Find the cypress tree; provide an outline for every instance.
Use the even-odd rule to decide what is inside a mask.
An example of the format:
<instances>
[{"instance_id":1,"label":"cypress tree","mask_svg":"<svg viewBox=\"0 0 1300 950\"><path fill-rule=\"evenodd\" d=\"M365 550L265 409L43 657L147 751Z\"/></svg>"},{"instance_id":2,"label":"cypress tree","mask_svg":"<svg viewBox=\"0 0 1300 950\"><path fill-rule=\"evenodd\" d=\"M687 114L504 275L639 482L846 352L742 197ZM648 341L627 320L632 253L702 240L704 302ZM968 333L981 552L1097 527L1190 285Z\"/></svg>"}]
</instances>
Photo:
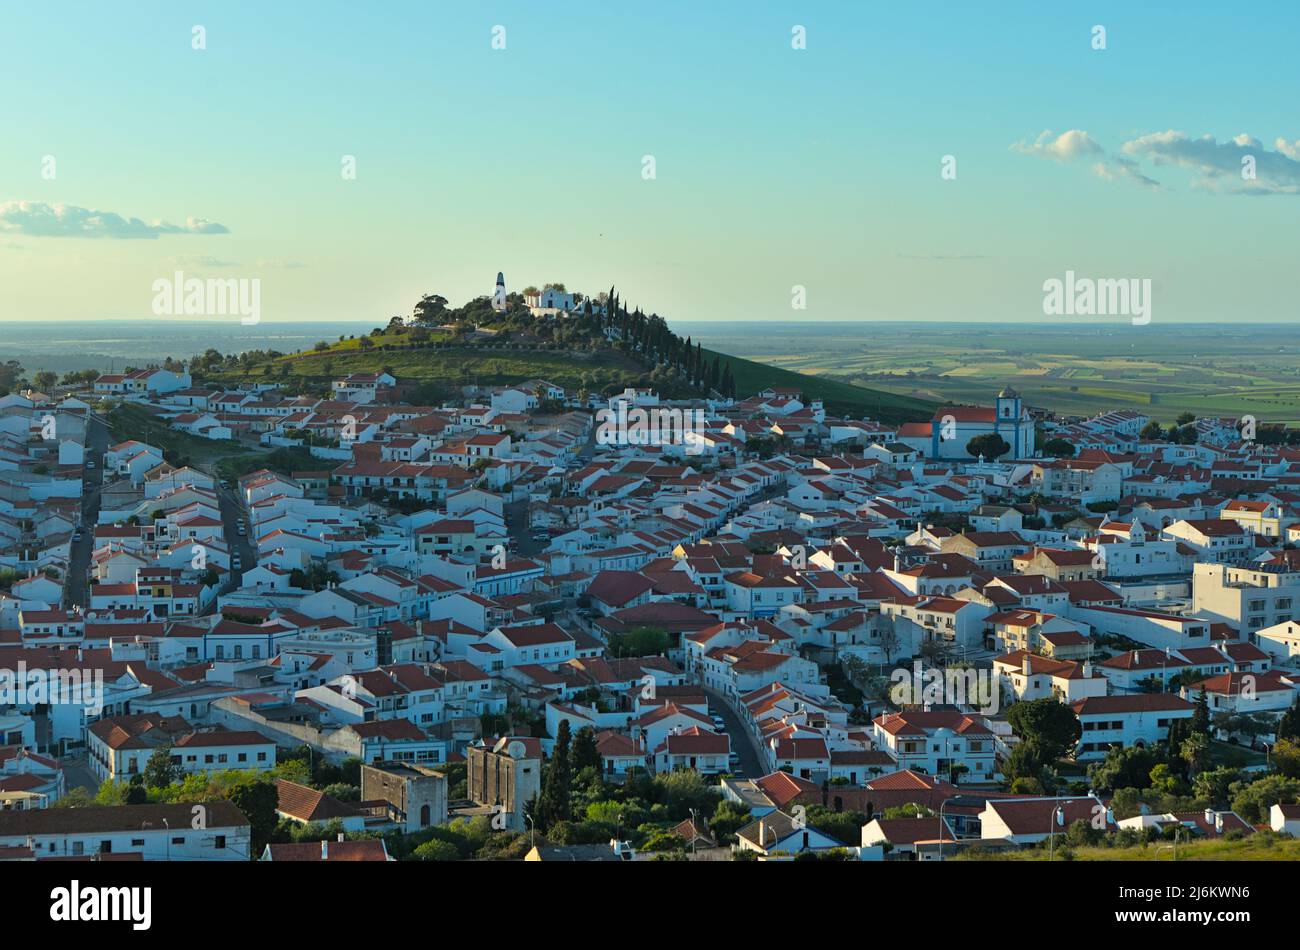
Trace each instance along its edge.
<instances>
[{"instance_id":1,"label":"cypress tree","mask_svg":"<svg viewBox=\"0 0 1300 950\"><path fill-rule=\"evenodd\" d=\"M561 721L557 730L556 741L546 772L539 803L539 823L543 829L548 829L557 822L569 820L570 813L570 727L567 719Z\"/></svg>"}]
</instances>

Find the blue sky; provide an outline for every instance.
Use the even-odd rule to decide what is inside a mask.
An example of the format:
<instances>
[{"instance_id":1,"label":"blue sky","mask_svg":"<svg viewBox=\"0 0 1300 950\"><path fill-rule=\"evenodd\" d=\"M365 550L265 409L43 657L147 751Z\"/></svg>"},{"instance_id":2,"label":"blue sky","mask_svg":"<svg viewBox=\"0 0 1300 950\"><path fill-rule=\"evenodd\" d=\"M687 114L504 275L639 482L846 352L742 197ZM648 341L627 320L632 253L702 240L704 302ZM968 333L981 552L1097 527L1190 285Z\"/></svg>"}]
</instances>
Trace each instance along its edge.
<instances>
[{"instance_id":1,"label":"blue sky","mask_svg":"<svg viewBox=\"0 0 1300 950\"><path fill-rule=\"evenodd\" d=\"M260 278L263 320L388 318L432 290L458 301L489 291L499 269L513 289L550 280L592 293L617 283L625 299L672 319L1042 320L1042 281L1065 275L1151 278L1155 321L1295 319L1300 173L1294 54L1300 4L1254 4L1248 18L1176 3L879 4L859 2L422 2L34 4L0 9L0 122L0 319L148 317L154 279L171 275ZM1259 177L1247 186L1235 169L1242 151L1258 157ZM807 310L791 310L792 286L807 288ZM342 155L356 156L356 180L340 176ZM940 178L942 156L956 157L956 179ZM806 27L807 49L791 49L793 26ZM83 208L142 222L87 220ZM205 27L206 50L191 49L193 25ZM506 49L491 49L493 26L505 26ZM1106 27L1106 50L1093 50L1091 29ZM656 179L642 179L642 156L654 155ZM55 178L42 177L44 156L54 156Z\"/></svg>"}]
</instances>

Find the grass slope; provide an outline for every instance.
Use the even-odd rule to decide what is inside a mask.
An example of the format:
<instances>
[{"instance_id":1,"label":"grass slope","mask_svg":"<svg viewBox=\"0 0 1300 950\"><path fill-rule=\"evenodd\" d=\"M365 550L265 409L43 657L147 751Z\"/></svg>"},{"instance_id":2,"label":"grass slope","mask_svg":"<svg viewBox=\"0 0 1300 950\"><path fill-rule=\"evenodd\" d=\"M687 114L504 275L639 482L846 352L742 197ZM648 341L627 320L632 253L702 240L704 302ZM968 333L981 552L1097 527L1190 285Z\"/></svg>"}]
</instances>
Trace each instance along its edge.
<instances>
[{"instance_id":1,"label":"grass slope","mask_svg":"<svg viewBox=\"0 0 1300 950\"><path fill-rule=\"evenodd\" d=\"M1177 851L1177 861L1300 861L1300 840L1286 839L1264 832L1236 840L1213 840L1179 843ZM1173 861L1173 854L1168 842L1160 842L1123 848L1089 847L1073 849L1073 861ZM1048 861L1047 849L1030 849L1002 852L967 851L952 859L964 861ZM1061 860L1059 840L1055 859Z\"/></svg>"},{"instance_id":2,"label":"grass slope","mask_svg":"<svg viewBox=\"0 0 1300 950\"><path fill-rule=\"evenodd\" d=\"M866 388L838 380L800 373L747 359L719 354L724 362L730 364L739 396L752 395L767 387L799 387L808 399L821 398L830 415L868 416L890 423L930 420L938 407L937 403L909 396Z\"/></svg>"},{"instance_id":3,"label":"grass slope","mask_svg":"<svg viewBox=\"0 0 1300 950\"><path fill-rule=\"evenodd\" d=\"M143 407L128 403L120 403L108 415L111 440L117 443L132 440L137 440L162 449L168 461L174 464L189 464L211 473L219 460L232 457L257 456L257 451L226 441L218 441L192 436L171 428L168 424Z\"/></svg>"},{"instance_id":4,"label":"grass slope","mask_svg":"<svg viewBox=\"0 0 1300 950\"><path fill-rule=\"evenodd\" d=\"M649 375L644 367L617 348L588 352L508 342L504 344L453 342L444 334L432 333L428 341L415 344L408 333L386 332L368 337L372 344L365 348L358 339L338 340L322 350L305 350L234 369L226 369L209 374L208 381L230 384L249 381L269 382L297 380L325 384L343 374L389 370L398 378L455 385L507 385L538 377L571 389L612 389L644 382ZM716 354L731 366L740 397L757 393L768 386L801 388L807 398L820 398L831 415L868 416L892 423L930 419L937 405L932 402L796 372L724 354Z\"/></svg>"}]
</instances>

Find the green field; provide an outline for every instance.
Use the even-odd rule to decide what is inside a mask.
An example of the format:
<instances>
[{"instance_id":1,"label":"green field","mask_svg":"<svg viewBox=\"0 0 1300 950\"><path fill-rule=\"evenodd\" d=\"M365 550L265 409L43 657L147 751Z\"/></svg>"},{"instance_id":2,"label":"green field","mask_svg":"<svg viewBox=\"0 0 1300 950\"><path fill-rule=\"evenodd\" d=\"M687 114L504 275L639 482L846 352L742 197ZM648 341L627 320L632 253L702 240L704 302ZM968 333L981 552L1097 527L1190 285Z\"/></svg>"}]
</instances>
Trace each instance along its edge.
<instances>
[{"instance_id":1,"label":"green field","mask_svg":"<svg viewBox=\"0 0 1300 950\"><path fill-rule=\"evenodd\" d=\"M782 325L754 332L754 324L711 323L703 334L696 325L682 325L705 343L774 366L909 397L988 405L1001 386L1013 385L1029 404L1065 415L1089 415L1112 409L1133 408L1168 423L1186 410L1198 415L1253 416L1261 423L1300 423L1300 328L1289 325L1183 326L947 324L821 324L799 327Z\"/></svg>"}]
</instances>

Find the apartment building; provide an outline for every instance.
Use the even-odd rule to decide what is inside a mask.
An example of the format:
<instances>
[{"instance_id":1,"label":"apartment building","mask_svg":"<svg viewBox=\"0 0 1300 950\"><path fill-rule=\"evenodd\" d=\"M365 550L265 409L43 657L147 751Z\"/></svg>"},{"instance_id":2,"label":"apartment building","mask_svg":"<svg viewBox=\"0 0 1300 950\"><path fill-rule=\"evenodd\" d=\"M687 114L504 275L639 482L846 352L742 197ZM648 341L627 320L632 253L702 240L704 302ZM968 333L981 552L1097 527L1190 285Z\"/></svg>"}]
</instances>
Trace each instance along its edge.
<instances>
[{"instance_id":1,"label":"apartment building","mask_svg":"<svg viewBox=\"0 0 1300 950\"><path fill-rule=\"evenodd\" d=\"M1300 571L1283 564L1273 564L1235 567L1219 563L1213 564L1197 563L1193 570L1193 612L1199 617L1228 624L1244 635L1250 634L1300 617Z\"/></svg>"}]
</instances>

